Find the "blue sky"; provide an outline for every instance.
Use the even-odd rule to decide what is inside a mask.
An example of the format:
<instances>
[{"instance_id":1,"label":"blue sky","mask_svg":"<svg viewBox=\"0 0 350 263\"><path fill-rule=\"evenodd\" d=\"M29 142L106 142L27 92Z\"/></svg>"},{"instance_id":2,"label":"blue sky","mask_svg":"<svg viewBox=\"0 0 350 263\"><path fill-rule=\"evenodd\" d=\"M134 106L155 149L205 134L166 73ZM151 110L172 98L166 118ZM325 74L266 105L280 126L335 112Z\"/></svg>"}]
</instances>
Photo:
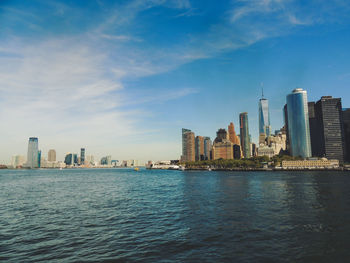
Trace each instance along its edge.
<instances>
[{"instance_id":1,"label":"blue sky","mask_svg":"<svg viewBox=\"0 0 350 263\"><path fill-rule=\"evenodd\" d=\"M66 152L78 152L81 147L86 147L87 154L92 154L98 157L109 154L115 159L179 159L181 148L181 127L190 128L198 135L215 137L217 128L226 128L232 120L238 130L238 113L248 111L250 132L256 142L258 126L258 102L263 82L264 92L270 103L271 122L273 130L281 128L283 124L282 109L287 94L296 87L307 89L309 101L318 100L323 94L342 98L343 107L350 107L350 3L345 0L323 1L262 0L216 1L165 0L103 1L52 1L48 0L18 1L0 1L0 123L0 162L8 162L13 154L26 154L28 136L39 136L39 145L45 156L50 148L56 149L60 160Z\"/></svg>"}]
</instances>

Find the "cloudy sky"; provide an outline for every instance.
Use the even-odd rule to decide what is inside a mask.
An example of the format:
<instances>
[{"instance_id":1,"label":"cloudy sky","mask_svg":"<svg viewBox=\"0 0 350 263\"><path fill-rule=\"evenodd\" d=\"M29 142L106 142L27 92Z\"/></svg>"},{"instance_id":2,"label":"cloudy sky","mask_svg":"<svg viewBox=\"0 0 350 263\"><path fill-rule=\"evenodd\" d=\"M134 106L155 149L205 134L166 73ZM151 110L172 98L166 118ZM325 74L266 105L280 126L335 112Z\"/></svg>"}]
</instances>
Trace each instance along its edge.
<instances>
[{"instance_id":1,"label":"cloudy sky","mask_svg":"<svg viewBox=\"0 0 350 263\"><path fill-rule=\"evenodd\" d=\"M181 148L181 127L192 129L198 135L214 137L217 128L225 128L232 120L237 128L239 112L248 111L250 129L253 139L257 138L258 118L258 102L263 84L265 96L269 99L273 130L278 129L283 125L282 109L287 94L297 86L308 90L309 100L316 100L325 94L342 98L343 107L350 107L350 2L346 0L314 0L304 1L282 0L239 0L233 1L147 0L111 1L96 0L66 1L36 0L28 1L2 0L0 7L0 163L8 163L13 154L26 155L28 137L33 136L39 137L39 146L45 157L49 149L54 148L62 161L65 152L78 152L81 147L85 147L88 154L98 157L109 154L115 159L179 159Z\"/></svg>"}]
</instances>

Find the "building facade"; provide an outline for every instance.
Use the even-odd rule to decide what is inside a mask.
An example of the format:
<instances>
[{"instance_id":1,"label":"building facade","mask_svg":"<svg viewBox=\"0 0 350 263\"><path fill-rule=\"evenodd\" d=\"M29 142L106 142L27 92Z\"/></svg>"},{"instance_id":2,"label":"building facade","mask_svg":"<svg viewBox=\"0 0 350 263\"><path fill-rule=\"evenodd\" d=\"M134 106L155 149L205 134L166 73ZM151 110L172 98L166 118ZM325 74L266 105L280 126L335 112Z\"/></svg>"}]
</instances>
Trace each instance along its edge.
<instances>
[{"instance_id":1,"label":"building facade","mask_svg":"<svg viewBox=\"0 0 350 263\"><path fill-rule=\"evenodd\" d=\"M237 136L235 131L234 124L231 122L228 127L228 132L229 140L234 144L240 145L240 142L238 136Z\"/></svg>"},{"instance_id":2,"label":"building facade","mask_svg":"<svg viewBox=\"0 0 350 263\"><path fill-rule=\"evenodd\" d=\"M84 165L85 163L85 148L81 148L80 153L80 164Z\"/></svg>"},{"instance_id":3,"label":"building facade","mask_svg":"<svg viewBox=\"0 0 350 263\"><path fill-rule=\"evenodd\" d=\"M48 161L51 162L55 162L56 160L56 151L54 149L50 149L48 152Z\"/></svg>"},{"instance_id":4,"label":"building facade","mask_svg":"<svg viewBox=\"0 0 350 263\"><path fill-rule=\"evenodd\" d=\"M181 161L185 162L194 161L195 161L195 135L191 130L182 128L182 152Z\"/></svg>"},{"instance_id":5,"label":"building facade","mask_svg":"<svg viewBox=\"0 0 350 263\"><path fill-rule=\"evenodd\" d=\"M346 156L345 161L348 163L350 163L350 108L348 109L344 109L342 114L343 122L344 133L345 141L345 150Z\"/></svg>"},{"instance_id":6,"label":"building facade","mask_svg":"<svg viewBox=\"0 0 350 263\"><path fill-rule=\"evenodd\" d=\"M246 112L239 114L240 122L240 135L241 145L243 156L244 158L248 158L251 156L250 151L250 139L249 134L248 117L248 113Z\"/></svg>"},{"instance_id":7,"label":"building facade","mask_svg":"<svg viewBox=\"0 0 350 263\"><path fill-rule=\"evenodd\" d=\"M26 166L30 168L38 168L39 166L39 162L38 157L39 153L38 146L38 138L34 137L30 137L29 140L28 144L27 161Z\"/></svg>"},{"instance_id":8,"label":"building facade","mask_svg":"<svg viewBox=\"0 0 350 263\"><path fill-rule=\"evenodd\" d=\"M345 140L343 126L342 109L341 98L333 98L330 96L323 96L320 100L316 102L314 108L316 124L315 125L315 131L310 134L315 137L310 140L314 141L313 148L314 146L313 152L314 156L319 157L325 157L329 159L336 159L343 163L345 158Z\"/></svg>"},{"instance_id":9,"label":"building facade","mask_svg":"<svg viewBox=\"0 0 350 263\"><path fill-rule=\"evenodd\" d=\"M196 136L195 139L195 160L198 161L204 160L204 137L200 136Z\"/></svg>"},{"instance_id":10,"label":"building facade","mask_svg":"<svg viewBox=\"0 0 350 263\"><path fill-rule=\"evenodd\" d=\"M261 98L259 101L259 135L262 134L266 135L264 136L266 137L270 136L271 132L270 120L269 107L268 100L265 98Z\"/></svg>"},{"instance_id":11,"label":"building facade","mask_svg":"<svg viewBox=\"0 0 350 263\"><path fill-rule=\"evenodd\" d=\"M287 169L321 169L328 168L330 169L335 168L339 168L339 160L329 160L325 158L320 158L322 159L304 160L300 160L282 161L281 167Z\"/></svg>"},{"instance_id":12,"label":"building facade","mask_svg":"<svg viewBox=\"0 0 350 263\"><path fill-rule=\"evenodd\" d=\"M204 137L204 160L210 160L211 158L210 159L210 154L212 150L212 142L210 138L211 137Z\"/></svg>"},{"instance_id":13,"label":"building facade","mask_svg":"<svg viewBox=\"0 0 350 263\"><path fill-rule=\"evenodd\" d=\"M293 90L291 94L287 95L287 109L288 127L290 150L290 154L293 156L300 156L304 158L311 157L311 144L310 137L309 120L308 111L307 92L299 88Z\"/></svg>"}]
</instances>

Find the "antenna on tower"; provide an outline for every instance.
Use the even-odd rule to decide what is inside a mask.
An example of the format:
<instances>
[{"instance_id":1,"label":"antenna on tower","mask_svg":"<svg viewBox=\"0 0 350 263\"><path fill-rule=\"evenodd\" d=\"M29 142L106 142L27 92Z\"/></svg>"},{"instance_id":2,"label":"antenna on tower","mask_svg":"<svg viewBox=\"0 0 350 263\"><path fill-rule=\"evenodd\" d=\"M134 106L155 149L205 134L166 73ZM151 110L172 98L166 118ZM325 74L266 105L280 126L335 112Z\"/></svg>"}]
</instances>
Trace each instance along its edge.
<instances>
[{"instance_id":1,"label":"antenna on tower","mask_svg":"<svg viewBox=\"0 0 350 263\"><path fill-rule=\"evenodd\" d=\"M263 82L261 82L262 96L263 99L264 97L263 84Z\"/></svg>"}]
</instances>

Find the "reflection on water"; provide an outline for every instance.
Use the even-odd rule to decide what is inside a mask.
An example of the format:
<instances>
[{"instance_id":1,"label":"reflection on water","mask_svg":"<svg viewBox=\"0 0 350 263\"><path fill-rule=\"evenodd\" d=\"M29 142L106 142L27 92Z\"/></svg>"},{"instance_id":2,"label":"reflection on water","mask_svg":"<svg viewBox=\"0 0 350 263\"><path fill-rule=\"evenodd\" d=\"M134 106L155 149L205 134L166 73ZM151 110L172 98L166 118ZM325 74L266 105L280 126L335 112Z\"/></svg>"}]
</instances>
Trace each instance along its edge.
<instances>
[{"instance_id":1,"label":"reflection on water","mask_svg":"<svg viewBox=\"0 0 350 263\"><path fill-rule=\"evenodd\" d=\"M350 231L350 178L348 173L338 172L269 172L217 172L141 171L136 173L132 170L99 169L95 170L64 170L0 171L0 261L19 262L31 262L55 260L59 262L124 260L145 262L164 261L191 262L262 262L346 262L350 257L348 246Z\"/></svg>"}]
</instances>

